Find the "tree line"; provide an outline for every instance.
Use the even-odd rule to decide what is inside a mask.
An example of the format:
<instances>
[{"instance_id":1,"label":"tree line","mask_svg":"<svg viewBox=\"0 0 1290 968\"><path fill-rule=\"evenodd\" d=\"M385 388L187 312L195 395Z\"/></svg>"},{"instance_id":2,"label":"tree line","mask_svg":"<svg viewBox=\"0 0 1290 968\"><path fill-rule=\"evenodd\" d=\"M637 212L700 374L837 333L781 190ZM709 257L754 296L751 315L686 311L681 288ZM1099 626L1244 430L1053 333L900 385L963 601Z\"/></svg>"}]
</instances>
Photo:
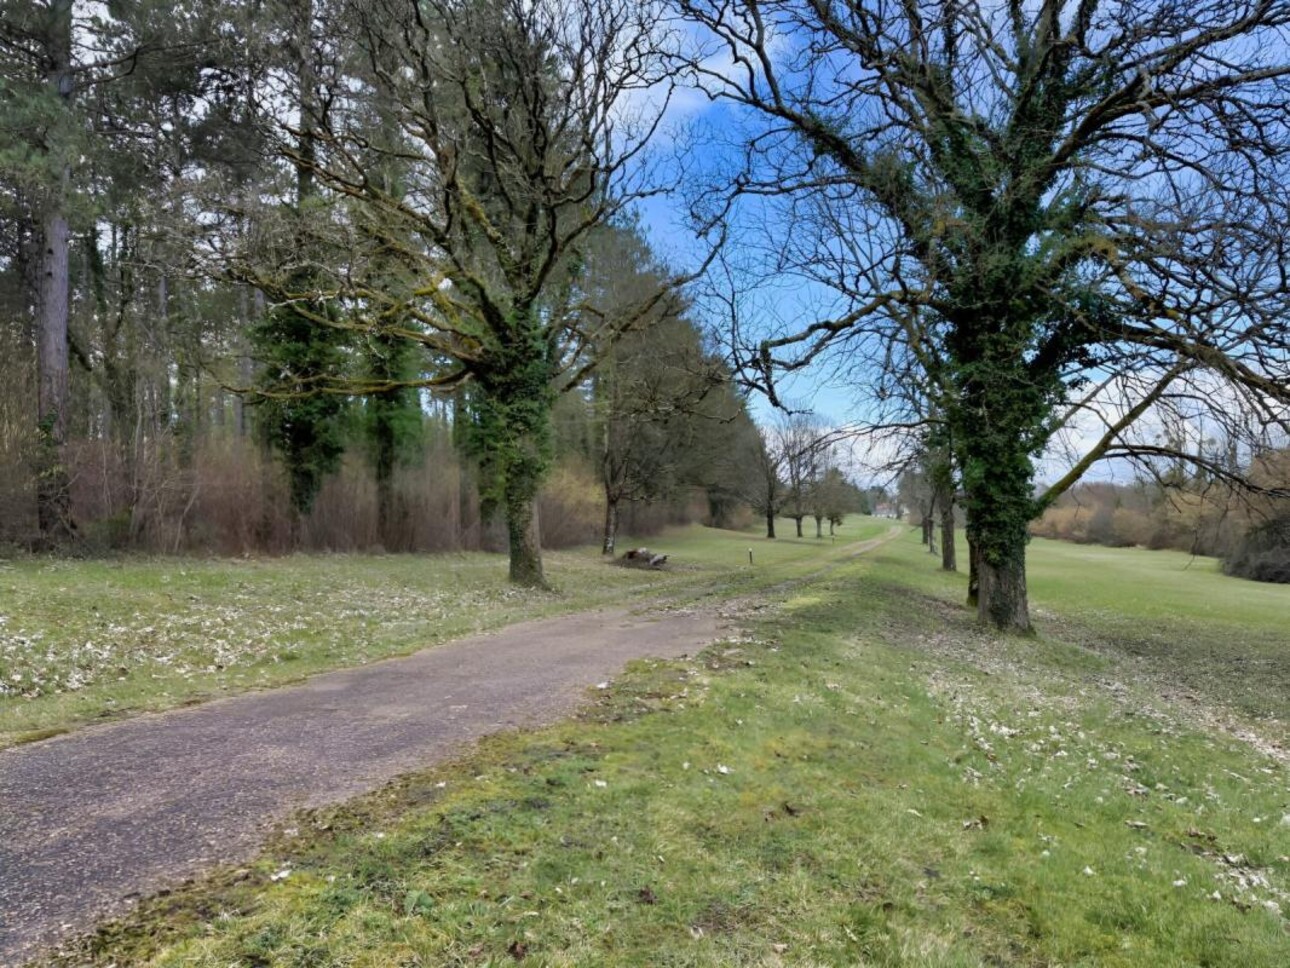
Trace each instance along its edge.
<instances>
[{"instance_id":1,"label":"tree line","mask_svg":"<svg viewBox=\"0 0 1290 968\"><path fill-rule=\"evenodd\" d=\"M927 467L949 535L956 505L967 523L970 598L986 623L1026 630L1025 548L1030 525L1101 459L1213 463L1140 430L1160 418L1219 423L1240 454L1224 479L1243 493L1278 498L1285 486L1251 473L1290 433L1290 339L1285 286L1290 5L1283 0L1222 0L1197 10L1105 0L967 5L938 0L874 6L798 0L372 0L259 0L100 4L2 1L0 183L6 517L41 546L69 540L89 523L75 508L91 497L134 538L158 505L181 537L203 497L194 469L217 439L255 439L285 470L284 544L305 540L327 482L360 453L372 482L378 530L389 541L406 530L397 483L419 453L449 454L480 512L503 520L513 580L541 585L539 493L560 456L559 416L575 410L597 448L581 452L604 494L604 547L611 548L621 506L699 487L719 519L731 479L772 530L776 515L823 521L828 468L794 465L789 425L756 435L738 385L779 404L784 374L830 366L865 401L867 433L903 436ZM655 151L673 94L685 85L723 105L722 151L688 169ZM652 257L632 216L642 201L685 187L702 256L681 274ZM778 323L744 310L746 292L769 280L807 286L825 310ZM1035 460L1090 420L1095 429L1063 478L1039 488ZM697 307L730 306L721 353L696 332Z\"/></svg>"},{"instance_id":2,"label":"tree line","mask_svg":"<svg viewBox=\"0 0 1290 968\"><path fill-rule=\"evenodd\" d=\"M8 130L0 165L4 364L4 540L20 544L248 551L299 547L480 547L494 518L504 522L515 580L542 583L536 500L553 464L561 462L568 498L590 485L604 492L603 544L612 551L623 502L650 502L680 512L690 494L702 495L701 513L719 522L732 516L757 435L729 370L698 328L677 277L653 255L629 207L657 187L631 163L659 119L619 104L633 90L667 83L656 58L605 59L605 50L643 50L653 26L642 5L594 0L576 4L267 2L93 5L57 1L3 4L1 106ZM562 540L585 540L585 519ZM559 519L561 494L546 499Z\"/></svg>"}]
</instances>

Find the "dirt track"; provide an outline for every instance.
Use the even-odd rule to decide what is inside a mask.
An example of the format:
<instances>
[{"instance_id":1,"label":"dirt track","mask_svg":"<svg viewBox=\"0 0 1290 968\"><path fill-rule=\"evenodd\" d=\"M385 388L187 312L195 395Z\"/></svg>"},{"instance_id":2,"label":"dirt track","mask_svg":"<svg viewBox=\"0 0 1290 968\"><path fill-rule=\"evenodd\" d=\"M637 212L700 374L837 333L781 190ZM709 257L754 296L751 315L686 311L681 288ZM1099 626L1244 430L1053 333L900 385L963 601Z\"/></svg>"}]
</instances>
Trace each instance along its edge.
<instances>
[{"instance_id":1,"label":"dirt track","mask_svg":"<svg viewBox=\"0 0 1290 968\"><path fill-rule=\"evenodd\" d=\"M447 758L467 743L491 732L552 721L572 708L588 687L617 673L631 658L691 654L718 636L720 624L712 612L678 611L639 614L625 610L595 612L525 623L402 658L316 677L301 685L139 718L0 753L0 966L18 965L48 945L128 908L131 901L198 873L212 865L252 857L271 825L296 808L335 802L375 788L396 776Z\"/></svg>"}]
</instances>

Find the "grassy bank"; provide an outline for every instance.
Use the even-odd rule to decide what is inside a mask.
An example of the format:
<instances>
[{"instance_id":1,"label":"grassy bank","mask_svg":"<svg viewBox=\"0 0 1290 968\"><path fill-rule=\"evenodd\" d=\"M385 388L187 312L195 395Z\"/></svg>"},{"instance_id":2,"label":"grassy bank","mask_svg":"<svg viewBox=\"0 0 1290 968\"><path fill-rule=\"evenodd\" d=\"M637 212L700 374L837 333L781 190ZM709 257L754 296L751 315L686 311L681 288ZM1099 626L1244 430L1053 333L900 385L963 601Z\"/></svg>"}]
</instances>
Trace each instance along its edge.
<instances>
[{"instance_id":1,"label":"grassy bank","mask_svg":"<svg viewBox=\"0 0 1290 968\"><path fill-rule=\"evenodd\" d=\"M641 663L597 697L581 719L539 733L496 737L466 759L350 804L302 818L255 864L145 906L136 917L68 954L67 964L216 965L897 965L1282 966L1290 962L1290 809L1284 763L1215 727L1213 703L1161 690L1165 668L1117 640L1116 629L1144 624L1185 637L1171 659L1178 675L1230 676L1205 697L1236 692L1241 676L1233 664L1204 665L1207 654L1234 648L1227 620L1203 614L1196 594L1221 595L1221 576L1162 581L1149 598L1126 595L1114 578L1087 582L1087 563L1062 547L1034 546L1036 607L1046 632L1031 640L1003 639L978 631L958 603L961 579L937 574L913 540L906 539L779 594L747 631L691 662ZM1290 598L1283 588L1260 618L1236 625L1244 634L1273 636ZM1158 558L1101 564L1147 573Z\"/></svg>"},{"instance_id":2,"label":"grassy bank","mask_svg":"<svg viewBox=\"0 0 1290 968\"><path fill-rule=\"evenodd\" d=\"M592 549L547 555L553 593L516 589L506 582L505 556L480 554L425 556L299 556L277 559L125 559L106 561L31 559L0 562L0 747L134 712L168 708L249 689L278 685L322 671L361 664L521 620L668 595L747 589L808 572L845 553L846 545L884 531L888 523L856 518L835 542L810 539L769 541L750 535L693 527L652 539L649 543L672 554L672 566L661 572L611 567ZM754 548L754 566L748 567L748 547Z\"/></svg>"}]
</instances>

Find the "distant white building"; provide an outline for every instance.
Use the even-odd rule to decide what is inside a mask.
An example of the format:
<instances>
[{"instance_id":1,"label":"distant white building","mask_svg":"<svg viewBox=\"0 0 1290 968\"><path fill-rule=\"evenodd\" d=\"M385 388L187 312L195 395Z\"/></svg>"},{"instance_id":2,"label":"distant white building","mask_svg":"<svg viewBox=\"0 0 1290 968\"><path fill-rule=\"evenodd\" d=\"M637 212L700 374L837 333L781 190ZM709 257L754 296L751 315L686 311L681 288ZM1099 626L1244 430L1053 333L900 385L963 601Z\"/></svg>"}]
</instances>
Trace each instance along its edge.
<instances>
[{"instance_id":1,"label":"distant white building","mask_svg":"<svg viewBox=\"0 0 1290 968\"><path fill-rule=\"evenodd\" d=\"M873 509L873 516L881 518L896 519L900 518L900 506L887 503L880 503Z\"/></svg>"}]
</instances>

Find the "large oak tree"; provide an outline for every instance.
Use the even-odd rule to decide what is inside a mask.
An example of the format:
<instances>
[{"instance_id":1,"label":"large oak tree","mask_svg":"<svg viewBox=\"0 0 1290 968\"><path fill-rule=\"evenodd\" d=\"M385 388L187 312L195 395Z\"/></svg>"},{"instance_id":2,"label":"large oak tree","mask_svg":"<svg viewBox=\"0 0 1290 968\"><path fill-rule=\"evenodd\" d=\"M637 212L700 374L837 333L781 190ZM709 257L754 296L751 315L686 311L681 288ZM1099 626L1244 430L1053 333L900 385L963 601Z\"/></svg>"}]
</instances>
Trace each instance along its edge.
<instances>
[{"instance_id":1,"label":"large oak tree","mask_svg":"<svg viewBox=\"0 0 1290 968\"><path fill-rule=\"evenodd\" d=\"M819 0L680 0L681 12L704 38L688 63L702 85L750 118L741 171L717 213L732 219L754 199L759 220L780 230L772 248L776 268L808 277L835 292L837 312L770 334L752 346L746 362L773 396L777 373L801 367L843 344L879 366L913 359L960 462L969 533L980 571L979 616L1002 629L1029 628L1025 575L1026 527L1043 505L1035 490L1035 462L1089 382L1118 376L1143 382L1075 470L1122 447L1131 422L1171 393L1242 410L1248 422L1285 426L1290 380L1285 234L1290 116L1290 4L1282 0L1216 0L1206 3L1058 0L982 4L937 0L884 0L861 4Z\"/></svg>"},{"instance_id":2,"label":"large oak tree","mask_svg":"<svg viewBox=\"0 0 1290 968\"><path fill-rule=\"evenodd\" d=\"M337 202L336 215L321 227L331 246L352 245L353 256L307 291L282 293L304 314L319 295L331 295L348 308L342 319L317 314L316 325L356 329L368 340L419 342L440 365L415 383L442 391L468 383L470 434L484 463L484 480L507 517L512 581L541 585L544 579L534 517L534 499L551 458L550 411L557 393L580 383L594 364L594 350L647 315L668 288L664 286L633 311L607 317L580 306L579 271L592 231L656 188L642 154L664 111L670 89L655 9L625 0L379 0L347 6L342 18L360 56L320 72L317 105L298 122L312 134L310 155L298 150L288 121L284 149ZM341 380L327 390L368 393L391 388ZM395 191L384 176L393 165L401 173Z\"/></svg>"}]
</instances>

